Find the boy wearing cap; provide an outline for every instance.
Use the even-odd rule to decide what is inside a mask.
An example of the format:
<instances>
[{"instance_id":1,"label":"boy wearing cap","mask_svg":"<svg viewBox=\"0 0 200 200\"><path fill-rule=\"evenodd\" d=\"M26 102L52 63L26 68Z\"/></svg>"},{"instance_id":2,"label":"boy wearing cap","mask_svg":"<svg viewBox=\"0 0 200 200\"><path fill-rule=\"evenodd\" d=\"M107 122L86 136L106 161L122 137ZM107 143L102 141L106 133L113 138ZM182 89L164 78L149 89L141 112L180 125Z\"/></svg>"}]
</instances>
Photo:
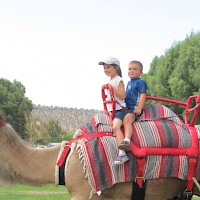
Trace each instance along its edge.
<instances>
[{"instance_id":1,"label":"boy wearing cap","mask_svg":"<svg viewBox=\"0 0 200 200\"><path fill-rule=\"evenodd\" d=\"M125 114L126 114L125 110L122 109L121 106L125 107L126 106L125 101L125 94L126 96L124 85L122 78L122 74L120 66L120 63L118 59L114 57L109 57L103 61L99 62L99 65L103 65L105 74L110 77L110 81L109 84L112 85L115 99L119 104L120 105L116 104L116 111L113 122L113 131L116 136L117 145L119 146L123 140L125 138L124 137L121 131L121 128ZM114 164L119 165L117 164L122 164L128 160L130 159L127 156L125 151L119 149L118 155L114 163ZM108 104L107 106L109 112L112 112L112 105ZM109 100L111 95L110 96L109 90L107 95Z\"/></svg>"}]
</instances>

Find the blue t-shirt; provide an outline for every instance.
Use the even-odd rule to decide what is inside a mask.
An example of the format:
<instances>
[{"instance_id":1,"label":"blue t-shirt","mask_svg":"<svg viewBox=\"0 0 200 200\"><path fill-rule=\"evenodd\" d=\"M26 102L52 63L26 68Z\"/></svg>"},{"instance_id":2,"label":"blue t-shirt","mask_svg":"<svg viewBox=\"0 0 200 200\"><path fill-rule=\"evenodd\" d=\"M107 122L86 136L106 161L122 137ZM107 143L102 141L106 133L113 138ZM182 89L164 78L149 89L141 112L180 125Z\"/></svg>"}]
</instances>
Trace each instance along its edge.
<instances>
[{"instance_id":1,"label":"blue t-shirt","mask_svg":"<svg viewBox=\"0 0 200 200\"><path fill-rule=\"evenodd\" d=\"M135 106L137 105L139 99L138 98L141 93L146 93L147 89L147 83L140 78L138 77L139 78L132 79L127 83L126 92L126 99L125 97L126 106L128 109L133 111Z\"/></svg>"}]
</instances>

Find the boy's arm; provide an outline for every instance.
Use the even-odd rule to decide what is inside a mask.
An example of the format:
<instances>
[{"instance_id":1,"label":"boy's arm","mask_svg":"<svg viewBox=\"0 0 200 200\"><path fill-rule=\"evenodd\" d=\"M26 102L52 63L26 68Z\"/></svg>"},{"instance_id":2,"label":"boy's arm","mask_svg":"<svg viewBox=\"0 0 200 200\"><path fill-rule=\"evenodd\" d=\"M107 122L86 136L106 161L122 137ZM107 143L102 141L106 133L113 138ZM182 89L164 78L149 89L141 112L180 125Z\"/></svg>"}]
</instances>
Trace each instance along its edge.
<instances>
[{"instance_id":1,"label":"boy's arm","mask_svg":"<svg viewBox=\"0 0 200 200\"><path fill-rule=\"evenodd\" d=\"M144 105L146 98L146 93L141 93L139 97L139 101L137 106L134 111L134 114L139 115L141 114L142 109L144 106Z\"/></svg>"}]
</instances>

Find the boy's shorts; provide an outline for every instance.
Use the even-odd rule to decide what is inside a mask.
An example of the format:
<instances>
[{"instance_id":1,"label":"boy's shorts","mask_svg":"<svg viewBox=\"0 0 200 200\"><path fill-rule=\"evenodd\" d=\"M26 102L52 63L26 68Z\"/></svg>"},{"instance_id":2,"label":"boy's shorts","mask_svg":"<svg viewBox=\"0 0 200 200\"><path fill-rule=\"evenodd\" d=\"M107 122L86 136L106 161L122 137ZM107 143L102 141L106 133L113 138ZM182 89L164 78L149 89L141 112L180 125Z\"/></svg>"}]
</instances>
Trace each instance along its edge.
<instances>
[{"instance_id":1,"label":"boy's shorts","mask_svg":"<svg viewBox=\"0 0 200 200\"><path fill-rule=\"evenodd\" d=\"M116 110L115 117L113 118L121 119L119 120L123 121L125 115L127 114L125 110L123 109L119 109L121 110Z\"/></svg>"}]
</instances>

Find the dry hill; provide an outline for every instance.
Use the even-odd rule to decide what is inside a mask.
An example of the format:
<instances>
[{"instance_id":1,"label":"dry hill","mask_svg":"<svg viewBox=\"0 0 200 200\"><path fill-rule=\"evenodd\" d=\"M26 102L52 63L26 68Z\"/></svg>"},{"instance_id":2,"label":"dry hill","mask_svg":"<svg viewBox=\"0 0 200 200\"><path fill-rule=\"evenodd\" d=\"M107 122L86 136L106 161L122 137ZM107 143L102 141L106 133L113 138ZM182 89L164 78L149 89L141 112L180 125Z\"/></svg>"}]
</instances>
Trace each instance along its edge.
<instances>
[{"instance_id":1,"label":"dry hill","mask_svg":"<svg viewBox=\"0 0 200 200\"><path fill-rule=\"evenodd\" d=\"M92 109L91 110L87 109L68 108L64 107L44 106L36 105L38 106L34 106L34 108L32 112L32 115L42 121L47 122L51 120L53 120L58 121L61 127L67 132L75 131L76 130L82 125L86 123L96 114L103 111L100 111Z\"/></svg>"}]
</instances>

